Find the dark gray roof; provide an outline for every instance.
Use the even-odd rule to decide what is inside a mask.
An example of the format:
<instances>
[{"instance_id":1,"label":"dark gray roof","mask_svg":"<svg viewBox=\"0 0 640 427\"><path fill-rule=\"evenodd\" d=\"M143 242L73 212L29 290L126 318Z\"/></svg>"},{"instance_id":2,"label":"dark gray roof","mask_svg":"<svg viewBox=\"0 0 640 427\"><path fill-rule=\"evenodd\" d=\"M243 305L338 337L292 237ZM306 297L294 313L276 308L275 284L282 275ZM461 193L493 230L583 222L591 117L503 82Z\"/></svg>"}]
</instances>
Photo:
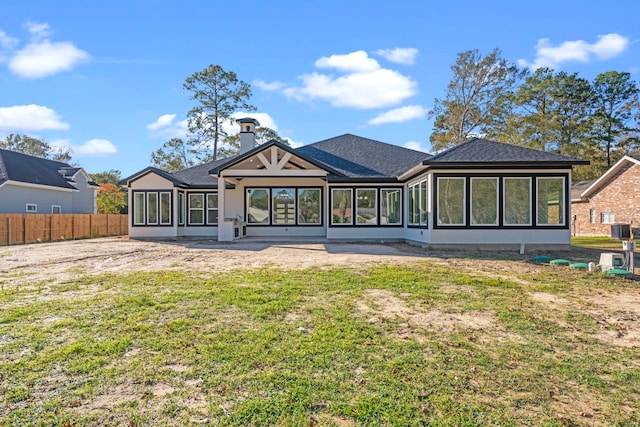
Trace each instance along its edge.
<instances>
[{"instance_id":1,"label":"dark gray roof","mask_svg":"<svg viewBox=\"0 0 640 427\"><path fill-rule=\"evenodd\" d=\"M596 181L594 178L593 180L589 180L577 182L571 185L571 199L573 200L577 200L581 198L582 193Z\"/></svg>"},{"instance_id":2,"label":"dark gray roof","mask_svg":"<svg viewBox=\"0 0 640 427\"><path fill-rule=\"evenodd\" d=\"M513 145L479 138L474 138L425 160L423 164L432 166L473 165L538 165L543 164L551 166L556 165L568 166L582 164L589 164L589 161L576 158Z\"/></svg>"},{"instance_id":3,"label":"dark gray roof","mask_svg":"<svg viewBox=\"0 0 640 427\"><path fill-rule=\"evenodd\" d=\"M57 187L67 189L76 189L67 178L63 177L61 171L73 168L66 163L45 159L7 150L0 149L0 184L9 181L15 181L25 183Z\"/></svg>"},{"instance_id":4,"label":"dark gray roof","mask_svg":"<svg viewBox=\"0 0 640 427\"><path fill-rule=\"evenodd\" d=\"M217 178L213 177L210 173L211 170L216 168L221 165L232 161L238 157L238 155L234 155L226 158L217 160L172 173L173 176L191 187L208 187L217 186Z\"/></svg>"},{"instance_id":5,"label":"dark gray roof","mask_svg":"<svg viewBox=\"0 0 640 427\"><path fill-rule=\"evenodd\" d=\"M183 186L186 184L180 180L176 178L170 173L158 168L154 167L148 167L134 174L122 179L117 183L120 185L128 185L130 181L134 181L150 173L156 174L172 182L176 186Z\"/></svg>"},{"instance_id":6,"label":"dark gray roof","mask_svg":"<svg viewBox=\"0 0 640 427\"><path fill-rule=\"evenodd\" d=\"M429 154L350 134L347 134L328 139L298 148L293 152L316 160L350 179L364 178L369 179L395 179L404 172L417 165L430 156Z\"/></svg>"}]
</instances>

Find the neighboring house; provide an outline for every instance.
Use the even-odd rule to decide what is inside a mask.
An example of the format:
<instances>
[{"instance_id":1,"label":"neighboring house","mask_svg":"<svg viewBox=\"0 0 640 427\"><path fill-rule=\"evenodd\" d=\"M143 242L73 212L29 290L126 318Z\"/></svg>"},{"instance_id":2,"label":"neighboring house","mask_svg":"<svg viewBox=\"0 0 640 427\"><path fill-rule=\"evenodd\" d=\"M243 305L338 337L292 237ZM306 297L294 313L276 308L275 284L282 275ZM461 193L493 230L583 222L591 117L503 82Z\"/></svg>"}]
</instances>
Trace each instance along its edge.
<instances>
[{"instance_id":1,"label":"neighboring house","mask_svg":"<svg viewBox=\"0 0 640 427\"><path fill-rule=\"evenodd\" d=\"M73 167L66 163L31 156L16 152L0 149L0 213L42 213L47 214L56 213L96 213L96 196L99 186L91 180L87 173L82 168Z\"/></svg>"},{"instance_id":2,"label":"neighboring house","mask_svg":"<svg viewBox=\"0 0 640 427\"><path fill-rule=\"evenodd\" d=\"M259 125L255 119L240 119L241 154L171 174L151 166L121 181L129 190L129 236L134 237L161 237L204 236L223 241L232 241L243 236L275 238L285 237L360 240L408 241L428 245L567 245L570 241L570 186L572 165L589 163L582 160L476 138L434 156L424 153L369 139L347 134L294 149L273 140L255 147L255 127Z\"/></svg>"},{"instance_id":3,"label":"neighboring house","mask_svg":"<svg viewBox=\"0 0 640 427\"><path fill-rule=\"evenodd\" d=\"M597 180L580 182L573 185L572 190L572 210L575 217L574 234L579 235L611 235L611 224L630 224L634 227L640 226L640 159L628 156L624 156Z\"/></svg>"}]
</instances>

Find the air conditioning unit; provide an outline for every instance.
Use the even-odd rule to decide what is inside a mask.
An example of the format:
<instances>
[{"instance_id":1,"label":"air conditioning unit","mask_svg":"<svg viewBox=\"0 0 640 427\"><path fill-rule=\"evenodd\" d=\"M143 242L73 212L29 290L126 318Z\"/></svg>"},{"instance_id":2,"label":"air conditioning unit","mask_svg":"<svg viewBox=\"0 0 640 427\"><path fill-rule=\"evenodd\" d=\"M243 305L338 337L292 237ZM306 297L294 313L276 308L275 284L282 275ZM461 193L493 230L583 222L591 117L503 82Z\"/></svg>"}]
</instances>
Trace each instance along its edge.
<instances>
[{"instance_id":1,"label":"air conditioning unit","mask_svg":"<svg viewBox=\"0 0 640 427\"><path fill-rule=\"evenodd\" d=\"M631 229L629 224L611 224L611 237L614 239L623 240L630 239L631 235Z\"/></svg>"},{"instance_id":2,"label":"air conditioning unit","mask_svg":"<svg viewBox=\"0 0 640 427\"><path fill-rule=\"evenodd\" d=\"M601 253L600 257L599 266L602 271L607 271L613 269L619 269L623 268L624 264L624 258L622 254L614 253Z\"/></svg>"}]
</instances>

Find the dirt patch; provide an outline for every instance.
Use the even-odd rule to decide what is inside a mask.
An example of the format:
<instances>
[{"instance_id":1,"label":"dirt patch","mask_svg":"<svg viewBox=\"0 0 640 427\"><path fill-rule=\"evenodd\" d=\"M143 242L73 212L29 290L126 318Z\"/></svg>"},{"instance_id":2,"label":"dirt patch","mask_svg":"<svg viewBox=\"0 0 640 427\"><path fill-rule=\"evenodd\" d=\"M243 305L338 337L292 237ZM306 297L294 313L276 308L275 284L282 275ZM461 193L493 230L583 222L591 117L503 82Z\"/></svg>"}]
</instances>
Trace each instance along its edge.
<instances>
[{"instance_id":1,"label":"dirt patch","mask_svg":"<svg viewBox=\"0 0 640 427\"><path fill-rule=\"evenodd\" d=\"M568 326L562 318L562 314L570 310L577 311L590 316L599 324L601 329L593 337L605 343L630 348L640 347L640 289L627 288L623 291L619 290L617 294L584 296L580 295L578 299L584 299L586 304L542 292L530 293L531 298L536 301L555 308L560 314L556 320L563 326Z\"/></svg>"}]
</instances>

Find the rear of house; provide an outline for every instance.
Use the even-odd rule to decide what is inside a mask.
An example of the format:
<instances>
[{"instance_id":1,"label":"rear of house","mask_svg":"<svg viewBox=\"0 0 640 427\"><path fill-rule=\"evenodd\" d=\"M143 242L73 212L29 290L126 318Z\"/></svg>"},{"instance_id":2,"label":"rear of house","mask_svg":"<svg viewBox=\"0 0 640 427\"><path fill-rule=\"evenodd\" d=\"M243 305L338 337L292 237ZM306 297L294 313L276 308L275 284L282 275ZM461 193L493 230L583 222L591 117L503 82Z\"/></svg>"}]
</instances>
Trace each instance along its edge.
<instances>
[{"instance_id":1,"label":"rear of house","mask_svg":"<svg viewBox=\"0 0 640 427\"><path fill-rule=\"evenodd\" d=\"M274 141L255 147L255 119L239 119L242 150L239 155L173 173L150 167L120 181L129 188L130 236L169 238L188 236L208 237L222 241L232 241L243 237L345 240L407 241L427 245L507 245L567 245L570 241L570 186L572 165L588 163L582 160L476 138L435 156L362 137L346 134L295 149Z\"/></svg>"}]
</instances>

